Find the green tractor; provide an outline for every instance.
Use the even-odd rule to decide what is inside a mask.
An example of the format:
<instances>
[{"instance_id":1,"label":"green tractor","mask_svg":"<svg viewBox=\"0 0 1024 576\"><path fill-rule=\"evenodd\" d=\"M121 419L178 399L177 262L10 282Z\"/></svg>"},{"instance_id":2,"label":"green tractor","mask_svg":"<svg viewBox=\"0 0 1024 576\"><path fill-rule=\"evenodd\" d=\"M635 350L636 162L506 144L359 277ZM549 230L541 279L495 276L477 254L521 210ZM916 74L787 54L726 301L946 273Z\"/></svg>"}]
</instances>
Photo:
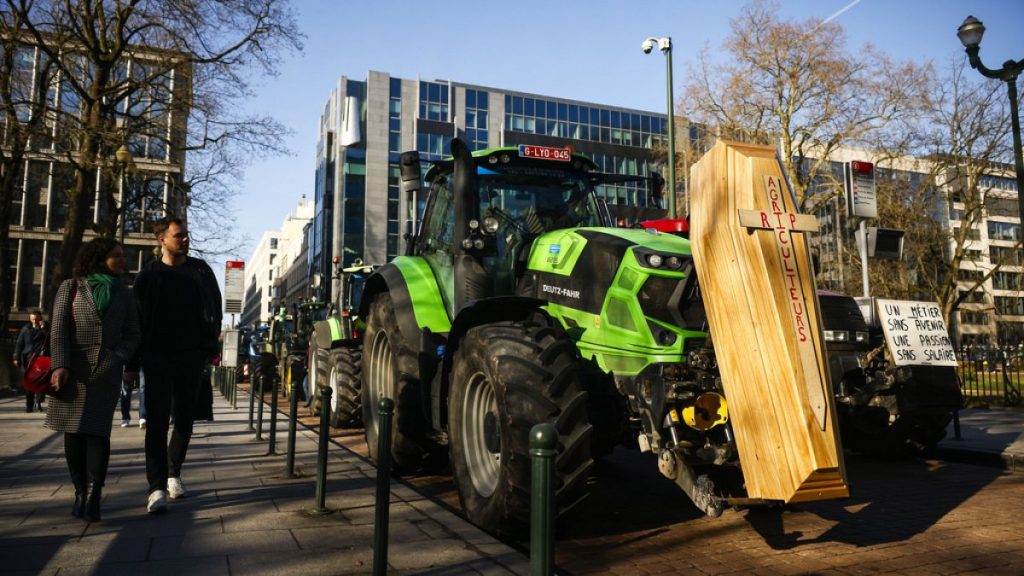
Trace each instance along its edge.
<instances>
[{"instance_id":1,"label":"green tractor","mask_svg":"<svg viewBox=\"0 0 1024 576\"><path fill-rule=\"evenodd\" d=\"M293 386L301 386L307 372L307 344L313 332L314 323L323 317L326 307L325 303L314 298L310 298L292 305L291 314L282 306L271 320L270 334L275 356L281 371L281 376L285 394L290 395Z\"/></svg>"},{"instance_id":2,"label":"green tractor","mask_svg":"<svg viewBox=\"0 0 1024 576\"><path fill-rule=\"evenodd\" d=\"M340 288L336 301L328 307L326 317L313 323L313 328L308 339L309 376L310 380L310 392L315 396L311 405L314 413L318 414L324 408L320 393L321 387L329 387L332 392L329 406L329 422L332 427L347 428L359 427L362 423L361 384L360 375L362 359L361 341L360 337L365 325L357 316L355 304L359 299L366 279L374 270L375 266L365 265L357 258L352 266L344 268L338 265L336 275Z\"/></svg>"},{"instance_id":3,"label":"green tractor","mask_svg":"<svg viewBox=\"0 0 1024 576\"><path fill-rule=\"evenodd\" d=\"M370 457L377 458L378 400L390 396L396 403L391 452L397 470L422 470L449 459L462 507L472 522L495 533L517 533L528 523L530 471L527 434L534 424L551 423L559 433L555 488L559 515L585 498L593 459L609 453L618 443L639 441L641 449L657 453L660 470L679 485L702 512L716 517L731 499L745 497L737 453L710 339L688 240L651 230L614 228L594 186L640 178L598 173L594 162L570 150L525 145L472 152L460 140L454 140L451 159L437 162L426 172L429 193L421 224L406 253L367 277L357 314L366 321L360 369L363 419ZM403 188L410 193L420 188L419 158L415 152L401 156Z\"/></svg>"}]
</instances>

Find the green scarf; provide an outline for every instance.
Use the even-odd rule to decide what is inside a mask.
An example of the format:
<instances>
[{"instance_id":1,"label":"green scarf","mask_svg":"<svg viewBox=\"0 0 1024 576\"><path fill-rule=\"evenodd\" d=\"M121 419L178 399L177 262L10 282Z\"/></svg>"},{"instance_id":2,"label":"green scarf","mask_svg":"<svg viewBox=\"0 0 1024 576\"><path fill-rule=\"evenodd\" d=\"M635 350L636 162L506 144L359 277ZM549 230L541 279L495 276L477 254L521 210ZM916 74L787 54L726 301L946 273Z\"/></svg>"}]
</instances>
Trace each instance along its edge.
<instances>
[{"instance_id":1,"label":"green scarf","mask_svg":"<svg viewBox=\"0 0 1024 576\"><path fill-rule=\"evenodd\" d=\"M98 313L102 317L109 305L114 294L120 285L120 278L104 273L93 273L85 277L85 281L87 282L91 289Z\"/></svg>"}]
</instances>

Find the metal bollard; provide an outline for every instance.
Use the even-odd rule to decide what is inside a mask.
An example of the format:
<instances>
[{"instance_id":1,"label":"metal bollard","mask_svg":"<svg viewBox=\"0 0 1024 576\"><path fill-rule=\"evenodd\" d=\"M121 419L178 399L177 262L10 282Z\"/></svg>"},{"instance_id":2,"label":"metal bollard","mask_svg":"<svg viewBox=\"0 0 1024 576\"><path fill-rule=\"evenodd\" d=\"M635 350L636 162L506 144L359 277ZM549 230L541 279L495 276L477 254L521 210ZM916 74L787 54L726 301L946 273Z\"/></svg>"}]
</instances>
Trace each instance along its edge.
<instances>
[{"instance_id":1,"label":"metal bollard","mask_svg":"<svg viewBox=\"0 0 1024 576\"><path fill-rule=\"evenodd\" d=\"M309 512L313 515L322 515L334 512L326 508L326 489L327 461L329 438L329 412L322 409L321 414L319 434L318 457L316 485L316 508ZM325 387L320 389L325 402L329 403L331 394L331 388Z\"/></svg>"},{"instance_id":2,"label":"metal bollard","mask_svg":"<svg viewBox=\"0 0 1024 576\"><path fill-rule=\"evenodd\" d=\"M558 435L553 425L545 422L534 426L530 432L530 454L532 459L531 480L530 568L530 576L547 576L553 573L554 531L555 520L554 509L554 490L553 483L554 461L557 453Z\"/></svg>"},{"instance_id":3,"label":"metal bollard","mask_svg":"<svg viewBox=\"0 0 1024 576\"><path fill-rule=\"evenodd\" d=\"M235 368L228 369L228 378L230 389L230 401L232 406L232 410L237 410L237 378Z\"/></svg>"},{"instance_id":4,"label":"metal bollard","mask_svg":"<svg viewBox=\"0 0 1024 576\"><path fill-rule=\"evenodd\" d=\"M249 394L250 398L249 407L248 430L254 430L253 424L254 408L255 390L256 378L254 374L250 374L249 387Z\"/></svg>"},{"instance_id":5,"label":"metal bollard","mask_svg":"<svg viewBox=\"0 0 1024 576\"><path fill-rule=\"evenodd\" d=\"M286 471L286 477L291 478L295 478L299 476L294 471L296 439L297 417L298 400L297 387L293 381L291 389L289 404L290 404L289 423L287 446Z\"/></svg>"},{"instance_id":6,"label":"metal bollard","mask_svg":"<svg viewBox=\"0 0 1024 576\"><path fill-rule=\"evenodd\" d=\"M261 367L258 376L254 375L254 378L258 378L258 398L257 402L258 406L256 436L256 441L262 441L263 421L263 416L264 408L263 404L264 390L264 385L266 377Z\"/></svg>"},{"instance_id":7,"label":"metal bollard","mask_svg":"<svg viewBox=\"0 0 1024 576\"><path fill-rule=\"evenodd\" d=\"M267 455L276 455L276 440L277 416L279 384L280 382L276 371L270 373L272 391L271 408L269 436L270 435Z\"/></svg>"},{"instance_id":8,"label":"metal bollard","mask_svg":"<svg viewBox=\"0 0 1024 576\"><path fill-rule=\"evenodd\" d=\"M377 481L375 517L373 571L374 576L387 574L388 523L389 519L391 463L391 433L395 404L392 399L385 397L380 399L378 406L380 418L378 429L377 464Z\"/></svg>"}]
</instances>

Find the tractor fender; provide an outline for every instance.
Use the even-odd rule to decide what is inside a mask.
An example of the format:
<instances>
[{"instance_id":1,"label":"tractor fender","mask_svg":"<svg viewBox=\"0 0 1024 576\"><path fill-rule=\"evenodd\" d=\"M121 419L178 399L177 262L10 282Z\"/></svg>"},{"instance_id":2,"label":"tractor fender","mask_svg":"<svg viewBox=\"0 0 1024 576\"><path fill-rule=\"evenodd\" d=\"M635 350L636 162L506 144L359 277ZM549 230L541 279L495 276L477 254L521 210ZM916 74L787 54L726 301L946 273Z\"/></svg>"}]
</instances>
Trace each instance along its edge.
<instances>
[{"instance_id":1,"label":"tractor fender","mask_svg":"<svg viewBox=\"0 0 1024 576\"><path fill-rule=\"evenodd\" d=\"M317 347L323 349L328 349L332 348L334 342L338 341L344 338L344 331L340 319L336 316L331 316L325 320L314 322L314 342Z\"/></svg>"},{"instance_id":2,"label":"tractor fender","mask_svg":"<svg viewBox=\"0 0 1024 576\"><path fill-rule=\"evenodd\" d=\"M434 392L433 401L436 407L446 407L449 382L454 354L466 333L473 327L500 321L516 321L525 319L533 312L548 304L546 300L529 297L513 296L502 296L477 300L472 302L458 313L450 329L445 347L440 378L440 386ZM447 412L442 408L435 410L435 418L443 419L443 426L447 426Z\"/></svg>"},{"instance_id":3,"label":"tractor fender","mask_svg":"<svg viewBox=\"0 0 1024 576\"><path fill-rule=\"evenodd\" d=\"M426 261L419 257L401 255L388 264L379 268L367 278L359 305L359 317L367 318L370 305L379 294L387 292L391 297L400 334L405 345L411 350L421 352L421 335L425 330L438 334L447 333L452 326L441 296L441 292L436 280ZM412 376L419 378L418 374Z\"/></svg>"}]
</instances>

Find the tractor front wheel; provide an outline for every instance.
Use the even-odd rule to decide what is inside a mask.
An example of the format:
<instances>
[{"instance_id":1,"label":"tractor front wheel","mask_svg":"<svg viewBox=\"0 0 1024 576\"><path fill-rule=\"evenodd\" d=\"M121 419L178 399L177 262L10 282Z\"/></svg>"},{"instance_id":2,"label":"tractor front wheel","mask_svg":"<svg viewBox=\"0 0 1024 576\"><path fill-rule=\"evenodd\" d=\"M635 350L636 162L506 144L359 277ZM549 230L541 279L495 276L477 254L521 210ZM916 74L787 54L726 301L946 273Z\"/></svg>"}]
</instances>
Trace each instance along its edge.
<instances>
[{"instance_id":1,"label":"tractor front wheel","mask_svg":"<svg viewBox=\"0 0 1024 576\"><path fill-rule=\"evenodd\" d=\"M586 476L593 463L590 453L591 428L587 415L587 393L583 391L579 377L579 363L573 343L541 313L526 321L494 323L470 329L460 343L454 357L450 397L450 447L452 468L462 507L471 521L488 531L501 535L520 535L529 524L531 463L529 455L529 431L538 423L552 423L559 434L555 470L556 513L561 516L587 495Z\"/></svg>"},{"instance_id":2,"label":"tractor front wheel","mask_svg":"<svg viewBox=\"0 0 1024 576\"><path fill-rule=\"evenodd\" d=\"M330 425L336 428L352 428L360 426L362 417L360 376L362 363L362 355L360 349L350 348L331 350L331 367L328 380L328 384L332 391Z\"/></svg>"}]
</instances>

